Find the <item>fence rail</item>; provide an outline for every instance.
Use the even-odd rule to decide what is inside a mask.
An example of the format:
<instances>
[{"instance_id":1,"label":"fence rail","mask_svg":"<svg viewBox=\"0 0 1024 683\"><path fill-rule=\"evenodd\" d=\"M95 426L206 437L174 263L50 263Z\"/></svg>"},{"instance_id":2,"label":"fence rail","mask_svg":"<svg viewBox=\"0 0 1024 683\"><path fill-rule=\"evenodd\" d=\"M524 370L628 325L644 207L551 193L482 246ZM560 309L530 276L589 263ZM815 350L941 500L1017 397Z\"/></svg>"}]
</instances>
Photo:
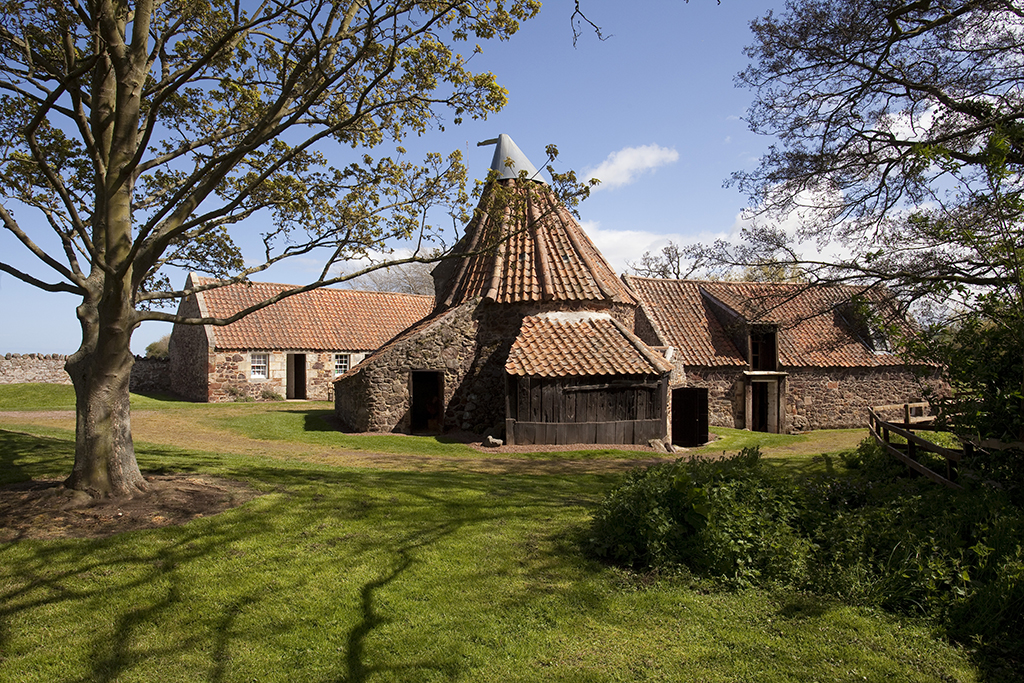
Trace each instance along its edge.
<instances>
[{"instance_id":1,"label":"fence rail","mask_svg":"<svg viewBox=\"0 0 1024 683\"><path fill-rule=\"evenodd\" d=\"M1004 442L992 439L983 440L960 436L963 447L959 449L945 448L917 435L914 431L936 431L934 417L923 415L929 403L910 403L878 406L869 409L869 430L877 443L891 455L912 470L932 480L954 489L963 489L956 481L958 465L963 458L970 458L977 454L986 455L993 451L1008 449L1024 450L1024 442ZM945 459L945 474L941 474L929 468L918 460L922 452L934 453ZM886 421L879 416L879 412L889 412L903 410L903 422ZM906 443L892 443L891 435L899 435Z\"/></svg>"},{"instance_id":2,"label":"fence rail","mask_svg":"<svg viewBox=\"0 0 1024 683\"><path fill-rule=\"evenodd\" d=\"M869 430L877 443L891 455L912 470L936 482L953 489L962 489L960 485L955 482L957 465L964 456L964 450L946 448L938 445L913 433L914 429L921 431L934 429L933 418L929 416L912 414L916 409L928 407L928 403L915 403L878 406L869 409ZM945 459L945 475L936 472L918 460L922 452L931 452ZM904 419L902 423L884 420L877 413L895 410L903 408ZM891 435L897 435L903 438L907 443L892 443Z\"/></svg>"}]
</instances>

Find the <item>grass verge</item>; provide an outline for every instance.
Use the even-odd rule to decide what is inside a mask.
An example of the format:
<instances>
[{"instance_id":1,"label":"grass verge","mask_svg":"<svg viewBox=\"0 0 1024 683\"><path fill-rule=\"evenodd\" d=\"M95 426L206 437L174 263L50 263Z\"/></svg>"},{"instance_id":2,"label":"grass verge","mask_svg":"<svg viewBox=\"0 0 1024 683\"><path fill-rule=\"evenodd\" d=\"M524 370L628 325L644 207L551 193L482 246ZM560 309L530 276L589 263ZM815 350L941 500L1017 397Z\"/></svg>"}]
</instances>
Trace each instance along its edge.
<instances>
[{"instance_id":1,"label":"grass verge","mask_svg":"<svg viewBox=\"0 0 1024 683\"><path fill-rule=\"evenodd\" d=\"M148 471L194 471L246 480L268 493L238 509L178 527L131 533L96 541L23 541L0 546L0 680L31 681L771 681L849 680L977 681L967 654L933 639L926 629L873 612L794 592L754 590L709 594L694 589L685 575L654 580L597 565L581 554L578 544L592 507L618 475L494 476L465 472L390 472L332 467L297 461L141 445L139 463ZM0 464L8 479L63 476L74 448L69 438L0 432Z\"/></svg>"}]
</instances>

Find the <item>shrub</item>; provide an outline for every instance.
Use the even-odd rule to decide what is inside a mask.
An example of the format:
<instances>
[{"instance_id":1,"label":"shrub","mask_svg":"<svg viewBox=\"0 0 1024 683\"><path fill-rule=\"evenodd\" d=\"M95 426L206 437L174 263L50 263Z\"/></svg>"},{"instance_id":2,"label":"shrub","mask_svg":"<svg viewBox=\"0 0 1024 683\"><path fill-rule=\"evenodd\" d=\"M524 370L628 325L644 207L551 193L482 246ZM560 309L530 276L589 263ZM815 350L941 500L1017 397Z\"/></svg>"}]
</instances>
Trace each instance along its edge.
<instances>
[{"instance_id":1,"label":"shrub","mask_svg":"<svg viewBox=\"0 0 1024 683\"><path fill-rule=\"evenodd\" d=\"M282 395L273 390L269 388L264 388L261 393L261 399L269 401L284 401L285 399Z\"/></svg>"},{"instance_id":2,"label":"shrub","mask_svg":"<svg viewBox=\"0 0 1024 683\"><path fill-rule=\"evenodd\" d=\"M232 397L233 402L253 402L254 398L249 394L246 388L233 385L229 385L224 388L226 394Z\"/></svg>"},{"instance_id":3,"label":"shrub","mask_svg":"<svg viewBox=\"0 0 1024 683\"><path fill-rule=\"evenodd\" d=\"M1024 513L1009 488L980 481L959 492L946 489L921 478L912 479L871 441L864 442L855 453L845 454L847 472L795 477L762 462L757 449L747 449L730 459L680 461L633 472L600 504L593 517L590 546L595 556L614 563L642 569L684 566L699 577L711 578L729 586L783 584L860 604L876 605L897 613L930 617L958 639L985 643L1021 656L1024 652Z\"/></svg>"},{"instance_id":4,"label":"shrub","mask_svg":"<svg viewBox=\"0 0 1024 683\"><path fill-rule=\"evenodd\" d=\"M633 472L602 504L593 518L591 548L598 557L630 567L655 567L681 563L699 574L721 578L737 585L747 585L760 581L798 581L805 574L810 545L793 527L801 497L796 485L772 468L763 467L758 447L745 449L732 458L717 460L695 459Z\"/></svg>"},{"instance_id":5,"label":"shrub","mask_svg":"<svg viewBox=\"0 0 1024 683\"><path fill-rule=\"evenodd\" d=\"M660 566L674 563L687 552L683 547L705 522L707 512L706 497L698 487L685 485L685 479L679 479L680 461L673 464L658 465L629 473L625 482L608 496L595 515L592 530L591 542L593 551L598 556L626 566Z\"/></svg>"}]
</instances>

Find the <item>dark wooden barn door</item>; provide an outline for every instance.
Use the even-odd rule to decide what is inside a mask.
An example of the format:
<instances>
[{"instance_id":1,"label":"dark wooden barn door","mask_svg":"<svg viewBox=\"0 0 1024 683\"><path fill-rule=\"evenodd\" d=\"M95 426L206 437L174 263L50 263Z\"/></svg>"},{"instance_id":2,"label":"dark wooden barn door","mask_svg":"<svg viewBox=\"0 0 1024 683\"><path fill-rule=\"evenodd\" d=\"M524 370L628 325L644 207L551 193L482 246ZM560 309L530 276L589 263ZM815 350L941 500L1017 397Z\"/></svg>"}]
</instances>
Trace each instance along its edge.
<instances>
[{"instance_id":1,"label":"dark wooden barn door","mask_svg":"<svg viewBox=\"0 0 1024 683\"><path fill-rule=\"evenodd\" d=\"M708 441L709 421L708 392L706 388L681 388L672 390L672 439L674 444L685 447L700 446Z\"/></svg>"}]
</instances>

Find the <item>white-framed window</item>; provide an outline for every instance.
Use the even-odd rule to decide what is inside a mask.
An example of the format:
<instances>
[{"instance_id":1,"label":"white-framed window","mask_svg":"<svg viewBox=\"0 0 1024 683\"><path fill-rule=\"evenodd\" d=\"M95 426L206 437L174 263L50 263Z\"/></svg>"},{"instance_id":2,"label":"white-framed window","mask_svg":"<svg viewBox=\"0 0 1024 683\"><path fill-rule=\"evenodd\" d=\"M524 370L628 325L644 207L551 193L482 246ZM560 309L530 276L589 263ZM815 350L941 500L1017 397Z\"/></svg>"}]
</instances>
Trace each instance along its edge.
<instances>
[{"instance_id":1,"label":"white-framed window","mask_svg":"<svg viewBox=\"0 0 1024 683\"><path fill-rule=\"evenodd\" d=\"M346 353L336 353L334 356L334 369L336 375L342 374L348 371L351 366L351 355Z\"/></svg>"},{"instance_id":2,"label":"white-framed window","mask_svg":"<svg viewBox=\"0 0 1024 683\"><path fill-rule=\"evenodd\" d=\"M250 356L250 377L254 379L267 379L269 376L269 353L252 353Z\"/></svg>"}]
</instances>

